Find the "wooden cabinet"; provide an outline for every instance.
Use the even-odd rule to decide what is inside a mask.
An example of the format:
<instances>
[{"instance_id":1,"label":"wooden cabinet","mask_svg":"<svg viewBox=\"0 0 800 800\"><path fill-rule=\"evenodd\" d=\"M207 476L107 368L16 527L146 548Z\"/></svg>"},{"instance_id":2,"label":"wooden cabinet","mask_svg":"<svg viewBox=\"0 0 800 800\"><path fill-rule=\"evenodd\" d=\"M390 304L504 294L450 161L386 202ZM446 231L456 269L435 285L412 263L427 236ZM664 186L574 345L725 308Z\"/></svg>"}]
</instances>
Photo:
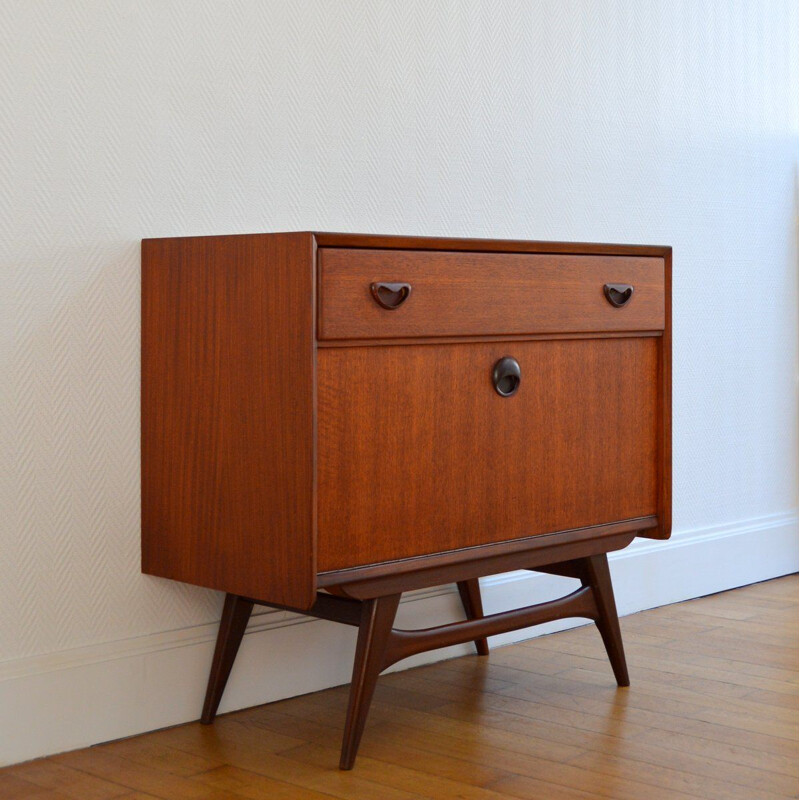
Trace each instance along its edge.
<instances>
[{"instance_id":1,"label":"wooden cabinet","mask_svg":"<svg viewBox=\"0 0 800 800\"><path fill-rule=\"evenodd\" d=\"M341 766L352 766L375 680L381 669L413 652L473 638L485 653L485 636L561 616L587 616L598 622L619 682L627 680L605 553L626 546L636 534L665 539L670 533L670 248L655 247L295 233L145 240L142 245L142 563L144 572L222 590L228 594L203 719L212 720L253 603L289 608L359 626L360 635ZM477 577L519 567L577 576L583 586L564 600L482 617ZM469 620L422 632L400 632L391 627L401 591L453 581L458 585Z\"/></svg>"}]
</instances>

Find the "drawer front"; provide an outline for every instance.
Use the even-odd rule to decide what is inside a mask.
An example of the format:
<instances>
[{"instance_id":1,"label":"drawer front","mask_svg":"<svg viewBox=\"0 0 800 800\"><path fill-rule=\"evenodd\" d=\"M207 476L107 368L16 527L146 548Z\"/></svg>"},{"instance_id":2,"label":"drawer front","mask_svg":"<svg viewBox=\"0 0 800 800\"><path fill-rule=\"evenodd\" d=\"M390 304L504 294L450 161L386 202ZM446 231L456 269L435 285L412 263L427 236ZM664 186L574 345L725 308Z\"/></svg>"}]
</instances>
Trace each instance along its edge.
<instances>
[{"instance_id":1,"label":"drawer front","mask_svg":"<svg viewBox=\"0 0 800 800\"><path fill-rule=\"evenodd\" d=\"M319 338L325 340L510 334L514 335L606 331L655 331L664 329L664 260L656 257L517 254L324 248L319 251L320 271ZM622 307L613 306L603 290L606 284L633 286L631 297ZM387 289L377 289L380 283L394 284ZM625 297L611 295L618 303Z\"/></svg>"},{"instance_id":2,"label":"drawer front","mask_svg":"<svg viewBox=\"0 0 800 800\"><path fill-rule=\"evenodd\" d=\"M619 338L332 348L318 350L318 570L328 571L656 514L658 479L657 407L658 337ZM521 379L516 394L502 398L493 386L493 366L506 355L518 361Z\"/></svg>"}]
</instances>

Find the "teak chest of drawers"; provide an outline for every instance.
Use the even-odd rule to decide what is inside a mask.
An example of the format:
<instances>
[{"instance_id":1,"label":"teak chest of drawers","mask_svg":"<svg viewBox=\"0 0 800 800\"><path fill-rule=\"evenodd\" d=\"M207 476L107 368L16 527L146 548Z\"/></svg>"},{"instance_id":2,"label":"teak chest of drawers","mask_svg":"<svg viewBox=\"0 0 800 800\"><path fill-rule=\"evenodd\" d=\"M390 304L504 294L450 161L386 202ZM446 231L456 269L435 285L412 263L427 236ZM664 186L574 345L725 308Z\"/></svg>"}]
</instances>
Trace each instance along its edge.
<instances>
[{"instance_id":1,"label":"teak chest of drawers","mask_svg":"<svg viewBox=\"0 0 800 800\"><path fill-rule=\"evenodd\" d=\"M358 626L359 635L340 766L352 767L379 671L413 653L472 640L485 655L487 636L562 617L583 616L597 621L619 685L629 683L605 553L627 546L635 536L669 537L671 501L671 248L665 247L424 238L320 233L291 233L144 240L142 244L142 571L227 592L202 721L212 722L253 605L262 604ZM582 587L560 600L483 617L477 577L513 569L533 569L579 578ZM421 631L398 631L392 625L402 591L456 581L468 619Z\"/></svg>"}]
</instances>

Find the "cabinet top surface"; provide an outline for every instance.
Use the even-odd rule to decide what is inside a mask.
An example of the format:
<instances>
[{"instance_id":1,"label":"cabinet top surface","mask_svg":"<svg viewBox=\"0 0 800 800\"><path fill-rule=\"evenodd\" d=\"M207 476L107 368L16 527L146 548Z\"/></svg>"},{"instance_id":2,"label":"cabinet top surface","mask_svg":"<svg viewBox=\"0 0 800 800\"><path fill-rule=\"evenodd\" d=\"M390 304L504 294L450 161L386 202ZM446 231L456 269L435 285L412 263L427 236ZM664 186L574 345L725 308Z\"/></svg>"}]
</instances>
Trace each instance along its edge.
<instances>
[{"instance_id":1,"label":"cabinet top surface","mask_svg":"<svg viewBox=\"0 0 800 800\"><path fill-rule=\"evenodd\" d=\"M243 237L278 236L308 236L319 247L372 248L438 250L488 252L553 253L631 255L665 257L671 254L671 246L631 244L556 242L552 241L412 236L331 232L298 231L294 232L239 234L215 236L164 237L153 239L144 239L143 242L153 242L174 239L186 240L199 239L231 239Z\"/></svg>"}]
</instances>

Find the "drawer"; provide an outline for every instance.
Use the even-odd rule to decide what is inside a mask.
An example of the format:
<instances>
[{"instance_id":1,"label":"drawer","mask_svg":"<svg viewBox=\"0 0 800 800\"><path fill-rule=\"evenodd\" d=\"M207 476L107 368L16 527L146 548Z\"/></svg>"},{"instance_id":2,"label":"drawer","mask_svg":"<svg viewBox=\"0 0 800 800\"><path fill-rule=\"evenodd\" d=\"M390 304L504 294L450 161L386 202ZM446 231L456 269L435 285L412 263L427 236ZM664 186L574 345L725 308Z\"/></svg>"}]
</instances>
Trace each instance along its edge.
<instances>
[{"instance_id":1,"label":"drawer","mask_svg":"<svg viewBox=\"0 0 800 800\"><path fill-rule=\"evenodd\" d=\"M318 336L321 340L541 334L664 330L665 321L664 290L664 259L648 256L529 254L334 248L319 249L319 305ZM606 297L606 284L632 286L631 298L617 307ZM611 291L612 299L621 303L625 298ZM377 288L377 284L394 284L385 289Z\"/></svg>"},{"instance_id":2,"label":"drawer","mask_svg":"<svg viewBox=\"0 0 800 800\"><path fill-rule=\"evenodd\" d=\"M318 350L318 570L325 571L376 563L654 515L658 511L659 461L658 388L659 336L504 342L482 342L370 347L331 347ZM493 384L493 367L507 355L518 361L521 379L515 394L500 397Z\"/></svg>"}]
</instances>

